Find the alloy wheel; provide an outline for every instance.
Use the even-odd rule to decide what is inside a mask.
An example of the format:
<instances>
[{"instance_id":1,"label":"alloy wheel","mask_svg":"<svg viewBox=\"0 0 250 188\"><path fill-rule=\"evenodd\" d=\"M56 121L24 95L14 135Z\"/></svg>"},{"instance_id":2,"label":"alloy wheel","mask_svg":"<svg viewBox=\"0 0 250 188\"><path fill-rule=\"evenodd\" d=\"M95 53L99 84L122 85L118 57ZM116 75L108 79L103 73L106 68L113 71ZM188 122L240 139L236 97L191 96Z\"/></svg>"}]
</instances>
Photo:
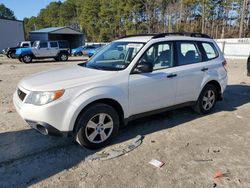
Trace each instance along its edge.
<instances>
[{"instance_id":1,"label":"alloy wheel","mask_svg":"<svg viewBox=\"0 0 250 188\"><path fill-rule=\"evenodd\" d=\"M88 122L85 129L85 134L88 140L93 143L101 143L107 140L110 136L113 130L114 126L113 120L112 120L111 116L105 113L99 113L92 117Z\"/></svg>"}]
</instances>

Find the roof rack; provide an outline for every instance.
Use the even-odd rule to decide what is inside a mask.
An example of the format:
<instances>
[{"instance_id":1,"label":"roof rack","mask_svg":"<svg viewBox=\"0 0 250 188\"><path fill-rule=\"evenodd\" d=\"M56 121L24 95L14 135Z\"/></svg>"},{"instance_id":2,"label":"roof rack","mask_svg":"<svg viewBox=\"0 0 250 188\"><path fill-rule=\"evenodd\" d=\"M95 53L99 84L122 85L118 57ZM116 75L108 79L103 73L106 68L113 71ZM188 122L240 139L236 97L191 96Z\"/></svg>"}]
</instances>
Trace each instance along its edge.
<instances>
[{"instance_id":1,"label":"roof rack","mask_svg":"<svg viewBox=\"0 0 250 188\"><path fill-rule=\"evenodd\" d=\"M126 35L119 38L119 39L131 37L145 36L152 36L152 37L158 34L136 34L134 35Z\"/></svg>"},{"instance_id":2,"label":"roof rack","mask_svg":"<svg viewBox=\"0 0 250 188\"><path fill-rule=\"evenodd\" d=\"M166 36L179 36L177 35L182 36L196 37L205 38L211 38L209 35L200 33L195 33L181 32L177 32L175 33L166 33L154 34L152 38L152 39L165 37Z\"/></svg>"},{"instance_id":3,"label":"roof rack","mask_svg":"<svg viewBox=\"0 0 250 188\"><path fill-rule=\"evenodd\" d=\"M131 37L144 36L152 36L152 39L161 38L168 36L186 36L193 37L208 38L212 38L209 35L201 33L196 33L180 32L175 32L173 33L157 33L145 34L129 35L124 36L120 38L119 39Z\"/></svg>"}]
</instances>

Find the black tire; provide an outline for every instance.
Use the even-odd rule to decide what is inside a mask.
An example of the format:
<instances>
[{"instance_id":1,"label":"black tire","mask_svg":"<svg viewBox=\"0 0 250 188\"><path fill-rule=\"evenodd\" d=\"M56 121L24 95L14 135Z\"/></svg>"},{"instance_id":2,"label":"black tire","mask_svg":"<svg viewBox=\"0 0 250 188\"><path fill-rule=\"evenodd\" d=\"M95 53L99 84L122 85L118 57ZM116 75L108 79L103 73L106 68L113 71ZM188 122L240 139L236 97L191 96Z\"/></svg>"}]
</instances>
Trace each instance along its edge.
<instances>
[{"instance_id":1,"label":"black tire","mask_svg":"<svg viewBox=\"0 0 250 188\"><path fill-rule=\"evenodd\" d=\"M23 59L19 57L18 59L20 62L24 62L21 60Z\"/></svg>"},{"instance_id":2,"label":"black tire","mask_svg":"<svg viewBox=\"0 0 250 188\"><path fill-rule=\"evenodd\" d=\"M215 86L210 84L207 84L203 89L201 92L199 97L197 101L195 106L193 107L194 111L200 114L206 114L210 113L213 109L217 99L218 94L217 90ZM210 95L209 97L209 93L210 91Z\"/></svg>"},{"instance_id":3,"label":"black tire","mask_svg":"<svg viewBox=\"0 0 250 188\"><path fill-rule=\"evenodd\" d=\"M31 63L32 61L32 56L27 54L28 55L25 55L21 58L22 62L27 63Z\"/></svg>"},{"instance_id":4,"label":"black tire","mask_svg":"<svg viewBox=\"0 0 250 188\"><path fill-rule=\"evenodd\" d=\"M12 59L17 58L15 56L15 52L10 52L10 55L9 55Z\"/></svg>"},{"instance_id":5,"label":"black tire","mask_svg":"<svg viewBox=\"0 0 250 188\"><path fill-rule=\"evenodd\" d=\"M80 52L76 55L81 56L84 54L81 52Z\"/></svg>"},{"instance_id":6,"label":"black tire","mask_svg":"<svg viewBox=\"0 0 250 188\"><path fill-rule=\"evenodd\" d=\"M95 149L108 145L117 134L119 129L119 117L117 113L114 108L108 105L100 103L99 103L89 106L85 111L81 113L76 122L74 133L75 140L81 145L86 147L90 149ZM106 139L102 141L101 134L102 136L104 132L105 133ZM109 127L112 123L112 128L105 128L109 123ZM100 121L101 117L99 116L105 116L101 122L100 124ZM93 140L91 141L92 136L93 136ZM91 119L91 123L89 123L90 121ZM91 127L89 126L92 125Z\"/></svg>"},{"instance_id":7,"label":"black tire","mask_svg":"<svg viewBox=\"0 0 250 188\"><path fill-rule=\"evenodd\" d=\"M68 59L68 54L64 53L60 53L58 57L59 60L62 61L67 61Z\"/></svg>"}]
</instances>

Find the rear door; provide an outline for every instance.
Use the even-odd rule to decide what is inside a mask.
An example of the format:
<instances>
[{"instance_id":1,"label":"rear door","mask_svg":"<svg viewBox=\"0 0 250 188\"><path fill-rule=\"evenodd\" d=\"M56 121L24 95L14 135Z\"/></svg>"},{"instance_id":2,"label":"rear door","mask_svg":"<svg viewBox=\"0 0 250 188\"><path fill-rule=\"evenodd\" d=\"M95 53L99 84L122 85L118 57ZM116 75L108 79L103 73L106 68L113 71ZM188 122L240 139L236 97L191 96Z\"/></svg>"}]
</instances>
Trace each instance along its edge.
<instances>
[{"instance_id":1,"label":"rear door","mask_svg":"<svg viewBox=\"0 0 250 188\"><path fill-rule=\"evenodd\" d=\"M52 57L56 57L58 53L59 49L58 44L59 43L55 41L51 41L49 42L50 46L50 56Z\"/></svg>"},{"instance_id":2,"label":"rear door","mask_svg":"<svg viewBox=\"0 0 250 188\"><path fill-rule=\"evenodd\" d=\"M198 97L201 90L201 86L204 78L205 78L207 69L206 64L207 63L203 63L204 59L201 47L199 42L191 41L177 41L176 44L177 55L178 59L176 67L177 75L177 82L176 99L175 104L180 104L188 102L196 101Z\"/></svg>"}]
</instances>

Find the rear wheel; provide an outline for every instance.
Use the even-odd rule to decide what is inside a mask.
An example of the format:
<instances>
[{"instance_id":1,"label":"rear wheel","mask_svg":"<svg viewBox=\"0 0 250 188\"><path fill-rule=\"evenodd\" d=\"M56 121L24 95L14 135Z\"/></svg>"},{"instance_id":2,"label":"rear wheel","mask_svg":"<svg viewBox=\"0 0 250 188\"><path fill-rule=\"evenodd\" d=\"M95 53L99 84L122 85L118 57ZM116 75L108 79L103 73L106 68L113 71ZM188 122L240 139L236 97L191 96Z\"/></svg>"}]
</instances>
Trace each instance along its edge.
<instances>
[{"instance_id":1,"label":"rear wheel","mask_svg":"<svg viewBox=\"0 0 250 188\"><path fill-rule=\"evenodd\" d=\"M66 53L63 53L59 54L59 60L62 61L67 61L68 59L68 55Z\"/></svg>"},{"instance_id":2,"label":"rear wheel","mask_svg":"<svg viewBox=\"0 0 250 188\"><path fill-rule=\"evenodd\" d=\"M99 103L101 104L95 104L91 106L85 111L81 114L76 123L75 134L75 138L77 142L81 145L91 149L94 149L102 147L106 145L111 142L111 140L115 137L118 132L119 126L119 118L117 113L114 109L114 108L108 105Z\"/></svg>"},{"instance_id":3,"label":"rear wheel","mask_svg":"<svg viewBox=\"0 0 250 188\"><path fill-rule=\"evenodd\" d=\"M32 62L32 58L31 55L24 55L22 58L22 62L27 63L31 63Z\"/></svg>"},{"instance_id":4,"label":"rear wheel","mask_svg":"<svg viewBox=\"0 0 250 188\"><path fill-rule=\"evenodd\" d=\"M202 114L206 114L212 111L213 108L216 102L217 96L217 91L215 87L215 86L208 84L203 89L197 101L195 107L194 105L194 109L197 113Z\"/></svg>"}]
</instances>

